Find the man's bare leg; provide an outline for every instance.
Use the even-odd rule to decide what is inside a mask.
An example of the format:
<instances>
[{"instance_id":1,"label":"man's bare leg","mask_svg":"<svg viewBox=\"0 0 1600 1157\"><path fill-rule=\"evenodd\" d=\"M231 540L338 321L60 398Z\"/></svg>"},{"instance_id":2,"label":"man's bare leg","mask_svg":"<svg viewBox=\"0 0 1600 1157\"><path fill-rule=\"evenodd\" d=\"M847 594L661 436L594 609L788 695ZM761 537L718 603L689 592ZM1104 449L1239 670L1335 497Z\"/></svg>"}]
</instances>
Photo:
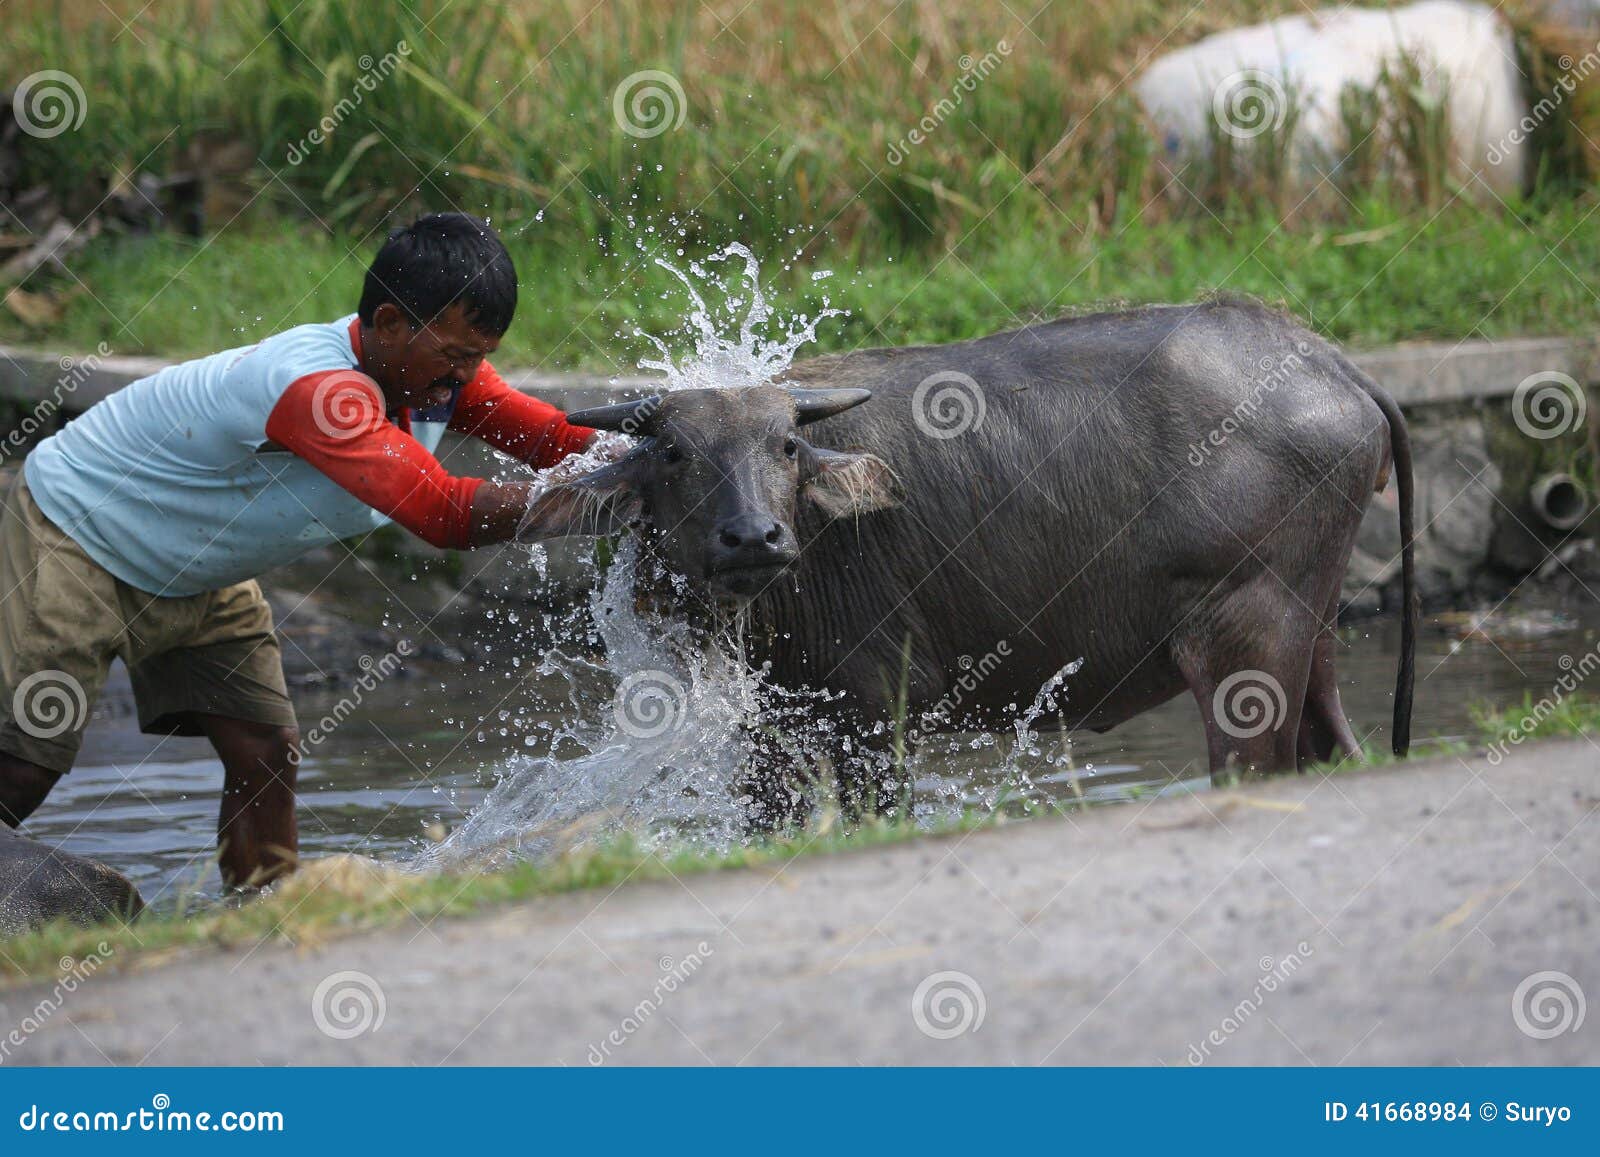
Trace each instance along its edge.
<instances>
[{"instance_id":1,"label":"man's bare leg","mask_svg":"<svg viewBox=\"0 0 1600 1157\"><path fill-rule=\"evenodd\" d=\"M5 753L0 753L0 821L12 828L16 828L40 806L60 777L58 773Z\"/></svg>"},{"instance_id":2,"label":"man's bare leg","mask_svg":"<svg viewBox=\"0 0 1600 1157\"><path fill-rule=\"evenodd\" d=\"M297 729L196 712L196 718L221 759L225 773L218 828L219 858L223 882L230 887L259 885L293 870L298 848L298 835L295 809L299 734Z\"/></svg>"}]
</instances>

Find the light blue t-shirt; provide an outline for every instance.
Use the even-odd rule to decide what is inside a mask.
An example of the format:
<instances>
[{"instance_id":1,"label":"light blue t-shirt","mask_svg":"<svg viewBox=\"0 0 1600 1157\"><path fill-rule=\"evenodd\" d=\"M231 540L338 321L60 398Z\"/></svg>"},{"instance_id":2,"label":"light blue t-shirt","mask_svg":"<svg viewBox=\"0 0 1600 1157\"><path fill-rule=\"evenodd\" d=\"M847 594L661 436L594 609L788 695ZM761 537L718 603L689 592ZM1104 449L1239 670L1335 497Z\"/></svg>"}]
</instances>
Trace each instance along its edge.
<instances>
[{"instance_id":1,"label":"light blue t-shirt","mask_svg":"<svg viewBox=\"0 0 1600 1157\"><path fill-rule=\"evenodd\" d=\"M353 315L336 322L295 327L253 345L168 367L111 394L37 446L23 466L29 489L43 513L110 573L137 589L163 596L189 596L247 580L321 545L369 531L390 521L305 461L285 450L262 451L267 420L282 393L297 379L318 372L358 368L349 333ZM433 453L450 415L432 410L412 416L411 434Z\"/></svg>"}]
</instances>

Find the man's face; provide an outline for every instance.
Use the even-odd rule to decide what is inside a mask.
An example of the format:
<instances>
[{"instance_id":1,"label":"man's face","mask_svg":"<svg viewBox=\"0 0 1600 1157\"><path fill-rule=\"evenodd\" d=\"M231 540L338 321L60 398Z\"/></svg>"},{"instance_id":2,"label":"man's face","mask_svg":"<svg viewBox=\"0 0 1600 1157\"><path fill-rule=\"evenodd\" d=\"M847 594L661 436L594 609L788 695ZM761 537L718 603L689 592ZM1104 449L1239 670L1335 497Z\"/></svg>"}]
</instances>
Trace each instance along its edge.
<instances>
[{"instance_id":1,"label":"man's face","mask_svg":"<svg viewBox=\"0 0 1600 1157\"><path fill-rule=\"evenodd\" d=\"M484 358L498 349L499 339L479 331L467 319L462 306L456 304L425 325L415 328L398 307L386 303L375 310L370 339L363 347L367 367L383 389L391 407L427 408L449 402L453 390L474 379Z\"/></svg>"}]
</instances>

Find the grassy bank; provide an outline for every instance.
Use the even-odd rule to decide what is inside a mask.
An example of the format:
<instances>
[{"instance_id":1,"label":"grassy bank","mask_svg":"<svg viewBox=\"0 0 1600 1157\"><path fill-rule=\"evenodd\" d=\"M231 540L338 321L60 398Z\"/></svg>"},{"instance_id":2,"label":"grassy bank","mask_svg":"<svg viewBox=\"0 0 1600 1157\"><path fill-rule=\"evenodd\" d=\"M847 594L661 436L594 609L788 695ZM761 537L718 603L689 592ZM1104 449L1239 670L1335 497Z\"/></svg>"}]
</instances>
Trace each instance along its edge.
<instances>
[{"instance_id":1,"label":"grassy bank","mask_svg":"<svg viewBox=\"0 0 1600 1157\"><path fill-rule=\"evenodd\" d=\"M956 340L1109 303L1184 301L1219 288L1247 292L1290 309L1329 336L1360 347L1407 339L1485 337L1535 333L1592 334L1600 324L1600 300L1583 278L1600 263L1600 229L1590 217L1595 201L1560 201L1541 212L1517 219L1459 202L1429 220L1373 202L1361 227L1284 228L1259 214L1243 214L1204 230L1187 221L1136 221L1109 235L1087 239L1065 226L1004 237L977 236L940 254L889 261L858 244L835 242L786 271L783 246L752 233L735 234L770 259L763 265L785 307L815 313L825 297L851 314L823 325L816 350ZM351 313L376 241L286 225L275 230L237 228L202 242L169 235L97 243L77 258L60 317L43 326L27 326L0 310L0 341L86 351L106 340L117 353L199 354L248 343L287 326ZM511 238L523 286L522 305L497 361L504 364L630 372L642 348L632 330L665 333L681 325L688 303L670 276L634 251L618 254L574 242L542 223ZM816 270L835 271L826 281L811 281Z\"/></svg>"},{"instance_id":2,"label":"grassy bank","mask_svg":"<svg viewBox=\"0 0 1600 1157\"><path fill-rule=\"evenodd\" d=\"M798 857L874 847L915 838L953 835L1006 820L1001 814L973 816L928 831L911 824L868 823L845 835L836 830L809 833L716 854L691 850L653 852L626 838L563 855L546 863L522 863L501 871L413 875L387 870L368 861L339 857L311 862L274 893L240 907L192 915L181 912L162 913L125 926L106 924L87 929L60 924L0 943L0 983L51 975L65 956L79 961L97 953L118 967L150 963L187 949L252 945L265 942L311 945L326 939L403 923L470 914L497 905L587 888L616 888L625 884L735 868L777 868Z\"/></svg>"},{"instance_id":3,"label":"grassy bank","mask_svg":"<svg viewBox=\"0 0 1600 1157\"><path fill-rule=\"evenodd\" d=\"M63 958L107 957L98 945L107 944L110 964L118 968L155 963L177 953L207 947L237 947L269 942L307 945L338 936L416 921L464 915L505 904L579 889L614 888L633 882L734 868L778 868L799 856L831 854L927 837L949 836L1007 822L1005 811L974 813L930 831L907 823L866 824L846 834L829 819L819 829L757 846L716 853L688 850L653 853L626 839L570 853L545 863L524 863L496 872L408 875L349 858L314 861L275 893L235 910L214 910L198 915L162 912L127 927L58 925L0 943L0 984L53 975ZM1600 734L1600 699L1588 695L1534 702L1530 695L1522 704L1481 710L1475 744L1437 742L1418 746L1418 753L1471 755L1484 749L1503 755L1529 742ZM1318 769L1313 774L1329 774L1394 762L1386 749L1368 752L1368 764L1346 762Z\"/></svg>"},{"instance_id":4,"label":"grassy bank","mask_svg":"<svg viewBox=\"0 0 1600 1157\"><path fill-rule=\"evenodd\" d=\"M949 6L765 0L729 13L653 0L462 5L443 0L384 0L356 9L327 0L279 4L226 0L79 7L11 0L0 45L0 84L46 65L76 77L85 92L83 123L54 137L25 140L19 184L49 187L72 222L97 208L111 174L201 172L210 177L204 237L103 235L70 259L71 277L45 270L24 286L49 298L29 319L0 308L0 340L87 350L104 340L119 352L201 354L352 309L362 272L387 224L426 208L456 207L493 216L518 257L526 300L500 360L553 368L632 369L635 325L658 333L678 326L685 302L640 251L699 255L736 240L753 246L790 307L814 311L825 292L852 316L824 330L822 348L958 339L1101 304L1190 300L1212 289L1242 290L1288 307L1334 338L1355 343L1594 330L1600 303L1587 280L1600 252L1593 189L1552 177L1529 202L1504 206L1471 187L1434 180L1423 193L1405 165L1305 201L1236 149L1226 174L1190 171L1169 182L1126 85L1147 58L1223 28L1300 9L1288 0L1046 5L1026 23L1000 0ZM630 79L649 71L663 100L632 110ZM899 147L931 109L938 124L921 143ZM338 122L314 144L306 136L328 117Z\"/></svg>"}]
</instances>

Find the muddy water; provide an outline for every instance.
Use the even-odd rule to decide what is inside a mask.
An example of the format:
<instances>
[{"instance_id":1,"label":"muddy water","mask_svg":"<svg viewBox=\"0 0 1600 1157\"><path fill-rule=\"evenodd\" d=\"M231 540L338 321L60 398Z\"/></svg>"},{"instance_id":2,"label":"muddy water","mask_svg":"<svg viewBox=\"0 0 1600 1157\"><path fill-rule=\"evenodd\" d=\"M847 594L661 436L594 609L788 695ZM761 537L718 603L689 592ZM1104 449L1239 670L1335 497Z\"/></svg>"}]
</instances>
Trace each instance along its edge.
<instances>
[{"instance_id":1,"label":"muddy water","mask_svg":"<svg viewBox=\"0 0 1600 1157\"><path fill-rule=\"evenodd\" d=\"M457 666L409 673L384 683L307 758L302 769L301 833L305 853L357 852L385 859L412 859L425 844L427 829L459 827L500 772L543 741L539 722L554 723L569 707L566 688L543 687L512 669ZM125 675L116 671L88 733L80 762L27 827L34 838L106 861L128 874L155 904L175 904L181 894L214 896L218 886L211 857L221 772L203 740L142 737L134 723ZM1473 706L1544 695L1562 672L1559 659L1593 648L1600 633L1600 616L1583 623L1574 618L1537 637L1460 638L1460 625L1431 620L1420 650L1414 735L1467 735ZM1104 735L1078 734L1072 738L1070 767L1048 761L1061 753L1059 738L1046 734L1043 755L1028 768L1042 797L1060 802L1125 800L1148 791L1192 791L1206 787L1203 743L1195 706L1184 697ZM1344 630L1341 675L1344 701L1358 733L1386 745L1399 631L1397 622L1379 619ZM925 758L918 793L929 798L992 798L1000 756L995 747ZM305 724L333 708L339 694L299 690L296 704ZM596 687L586 710L606 710L606 696Z\"/></svg>"}]
</instances>

